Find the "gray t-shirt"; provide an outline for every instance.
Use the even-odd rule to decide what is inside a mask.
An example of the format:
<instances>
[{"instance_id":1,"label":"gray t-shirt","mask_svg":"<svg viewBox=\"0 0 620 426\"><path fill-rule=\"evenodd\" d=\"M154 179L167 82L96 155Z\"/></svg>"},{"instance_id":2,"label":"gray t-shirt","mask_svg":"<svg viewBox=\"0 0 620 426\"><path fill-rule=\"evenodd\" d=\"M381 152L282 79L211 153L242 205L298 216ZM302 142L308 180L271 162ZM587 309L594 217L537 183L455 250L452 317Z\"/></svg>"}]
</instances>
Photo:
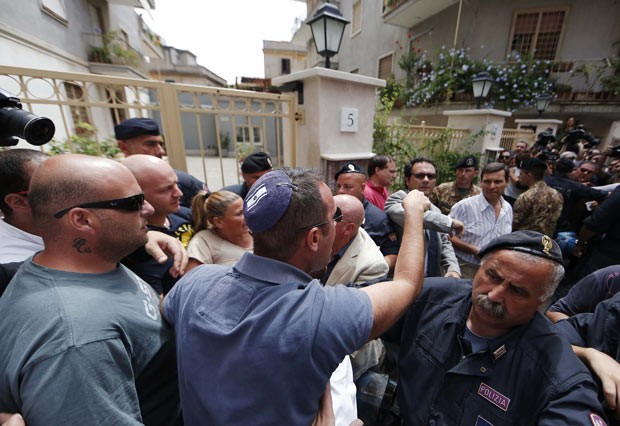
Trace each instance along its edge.
<instances>
[{"instance_id":1,"label":"gray t-shirt","mask_svg":"<svg viewBox=\"0 0 620 426\"><path fill-rule=\"evenodd\" d=\"M179 402L174 347L171 329L163 320L158 309L158 298L151 287L123 266L109 273L97 274L82 274L49 269L36 264L30 258L18 272L0 300L1 319L0 324L0 412L21 412L29 426L56 424L64 425L174 425L179 414Z\"/></svg>"}]
</instances>

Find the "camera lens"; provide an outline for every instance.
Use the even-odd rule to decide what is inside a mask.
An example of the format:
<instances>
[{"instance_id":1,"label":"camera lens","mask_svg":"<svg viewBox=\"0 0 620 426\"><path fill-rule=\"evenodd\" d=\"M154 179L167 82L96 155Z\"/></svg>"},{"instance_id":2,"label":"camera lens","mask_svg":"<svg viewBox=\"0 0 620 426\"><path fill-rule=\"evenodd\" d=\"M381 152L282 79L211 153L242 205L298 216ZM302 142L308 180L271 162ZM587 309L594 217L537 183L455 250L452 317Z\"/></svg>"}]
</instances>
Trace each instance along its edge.
<instances>
[{"instance_id":1,"label":"camera lens","mask_svg":"<svg viewBox=\"0 0 620 426\"><path fill-rule=\"evenodd\" d=\"M48 118L40 117L36 115L20 109L8 107L0 109L0 138L12 137L15 136L24 139L31 144L36 145L42 145L51 140L55 132L55 127L52 121Z\"/></svg>"}]
</instances>

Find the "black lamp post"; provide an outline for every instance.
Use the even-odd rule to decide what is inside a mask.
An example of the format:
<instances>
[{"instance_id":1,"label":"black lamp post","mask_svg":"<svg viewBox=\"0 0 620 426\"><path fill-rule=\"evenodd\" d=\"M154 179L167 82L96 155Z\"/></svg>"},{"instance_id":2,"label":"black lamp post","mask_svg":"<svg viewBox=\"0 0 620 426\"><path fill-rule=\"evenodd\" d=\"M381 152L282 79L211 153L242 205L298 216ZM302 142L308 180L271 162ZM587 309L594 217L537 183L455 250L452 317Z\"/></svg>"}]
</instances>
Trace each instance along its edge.
<instances>
[{"instance_id":1,"label":"black lamp post","mask_svg":"<svg viewBox=\"0 0 620 426\"><path fill-rule=\"evenodd\" d=\"M545 93L544 93L539 96L536 99L537 110L539 114L538 117L540 118L545 110L546 110L548 106L552 99L552 95Z\"/></svg>"},{"instance_id":2,"label":"black lamp post","mask_svg":"<svg viewBox=\"0 0 620 426\"><path fill-rule=\"evenodd\" d=\"M475 75L472 79L473 93L474 97L477 101L477 105L476 108L480 110L481 100L487 97L492 84L494 80L488 72L482 72Z\"/></svg>"},{"instance_id":3,"label":"black lamp post","mask_svg":"<svg viewBox=\"0 0 620 426\"><path fill-rule=\"evenodd\" d=\"M317 53L325 58L325 67L330 69L330 58L338 53L342 39L345 27L349 22L343 17L338 8L334 5L329 3L325 3L318 9L316 13L307 23L311 28L312 33Z\"/></svg>"}]
</instances>

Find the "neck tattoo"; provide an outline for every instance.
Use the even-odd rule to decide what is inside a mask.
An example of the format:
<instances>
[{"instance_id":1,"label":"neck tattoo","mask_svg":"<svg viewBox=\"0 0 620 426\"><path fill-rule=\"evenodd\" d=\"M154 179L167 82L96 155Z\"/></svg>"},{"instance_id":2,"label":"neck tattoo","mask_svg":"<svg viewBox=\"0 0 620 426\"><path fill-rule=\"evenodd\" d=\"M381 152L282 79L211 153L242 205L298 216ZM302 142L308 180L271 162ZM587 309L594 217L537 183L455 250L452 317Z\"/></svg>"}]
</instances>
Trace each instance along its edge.
<instances>
[{"instance_id":1,"label":"neck tattoo","mask_svg":"<svg viewBox=\"0 0 620 426\"><path fill-rule=\"evenodd\" d=\"M85 246L86 244L86 239L82 238L77 238L73 240L73 247L75 248L77 252L82 253L91 253L91 249L89 247Z\"/></svg>"}]
</instances>

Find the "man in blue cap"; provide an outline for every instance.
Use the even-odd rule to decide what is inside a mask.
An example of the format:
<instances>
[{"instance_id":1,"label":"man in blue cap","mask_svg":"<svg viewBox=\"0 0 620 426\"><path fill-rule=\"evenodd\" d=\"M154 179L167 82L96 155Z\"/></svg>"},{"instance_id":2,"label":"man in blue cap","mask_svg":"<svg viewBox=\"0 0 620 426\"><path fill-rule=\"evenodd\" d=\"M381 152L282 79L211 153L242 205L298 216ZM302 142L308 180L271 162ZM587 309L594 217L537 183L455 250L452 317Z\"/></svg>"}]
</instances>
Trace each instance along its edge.
<instances>
[{"instance_id":1,"label":"man in blue cap","mask_svg":"<svg viewBox=\"0 0 620 426\"><path fill-rule=\"evenodd\" d=\"M164 142L160 132L159 125L153 119L137 117L124 120L115 127L115 135L119 147L126 157L137 154L142 154L149 155L161 158L166 154ZM209 191L205 184L193 176L185 172L175 169L178 179L178 185L183 193L181 200L181 205L190 208L193 197L200 191Z\"/></svg>"},{"instance_id":2,"label":"man in blue cap","mask_svg":"<svg viewBox=\"0 0 620 426\"><path fill-rule=\"evenodd\" d=\"M244 215L254 238L254 254L246 253L232 269L217 265L204 265L194 269L172 289L163 302L163 314L175 326L183 415L186 424L238 424L309 425L319 407L319 400L332 373L345 356L381 334L396 321L419 292L423 273L423 251L422 218L430 203L420 191L412 191L403 201L406 213L404 235L393 281L379 283L360 290L342 285L323 286L312 276L321 277L329 260L335 235L335 223L342 220L342 214L336 207L331 191L318 175L307 170L293 169L271 171L260 178L252 187L245 200Z\"/></svg>"},{"instance_id":3,"label":"man in blue cap","mask_svg":"<svg viewBox=\"0 0 620 426\"><path fill-rule=\"evenodd\" d=\"M560 247L548 236L532 231L518 231L497 237L479 252L483 262L471 283L448 278L426 278L421 294L414 302L398 330L394 329L392 339L400 339L398 401L405 425L451 425L558 424L606 425L602 408L597 398L597 388L587 369L576 357L567 341L553 331L552 324L537 311L553 293L564 272Z\"/></svg>"}]
</instances>

